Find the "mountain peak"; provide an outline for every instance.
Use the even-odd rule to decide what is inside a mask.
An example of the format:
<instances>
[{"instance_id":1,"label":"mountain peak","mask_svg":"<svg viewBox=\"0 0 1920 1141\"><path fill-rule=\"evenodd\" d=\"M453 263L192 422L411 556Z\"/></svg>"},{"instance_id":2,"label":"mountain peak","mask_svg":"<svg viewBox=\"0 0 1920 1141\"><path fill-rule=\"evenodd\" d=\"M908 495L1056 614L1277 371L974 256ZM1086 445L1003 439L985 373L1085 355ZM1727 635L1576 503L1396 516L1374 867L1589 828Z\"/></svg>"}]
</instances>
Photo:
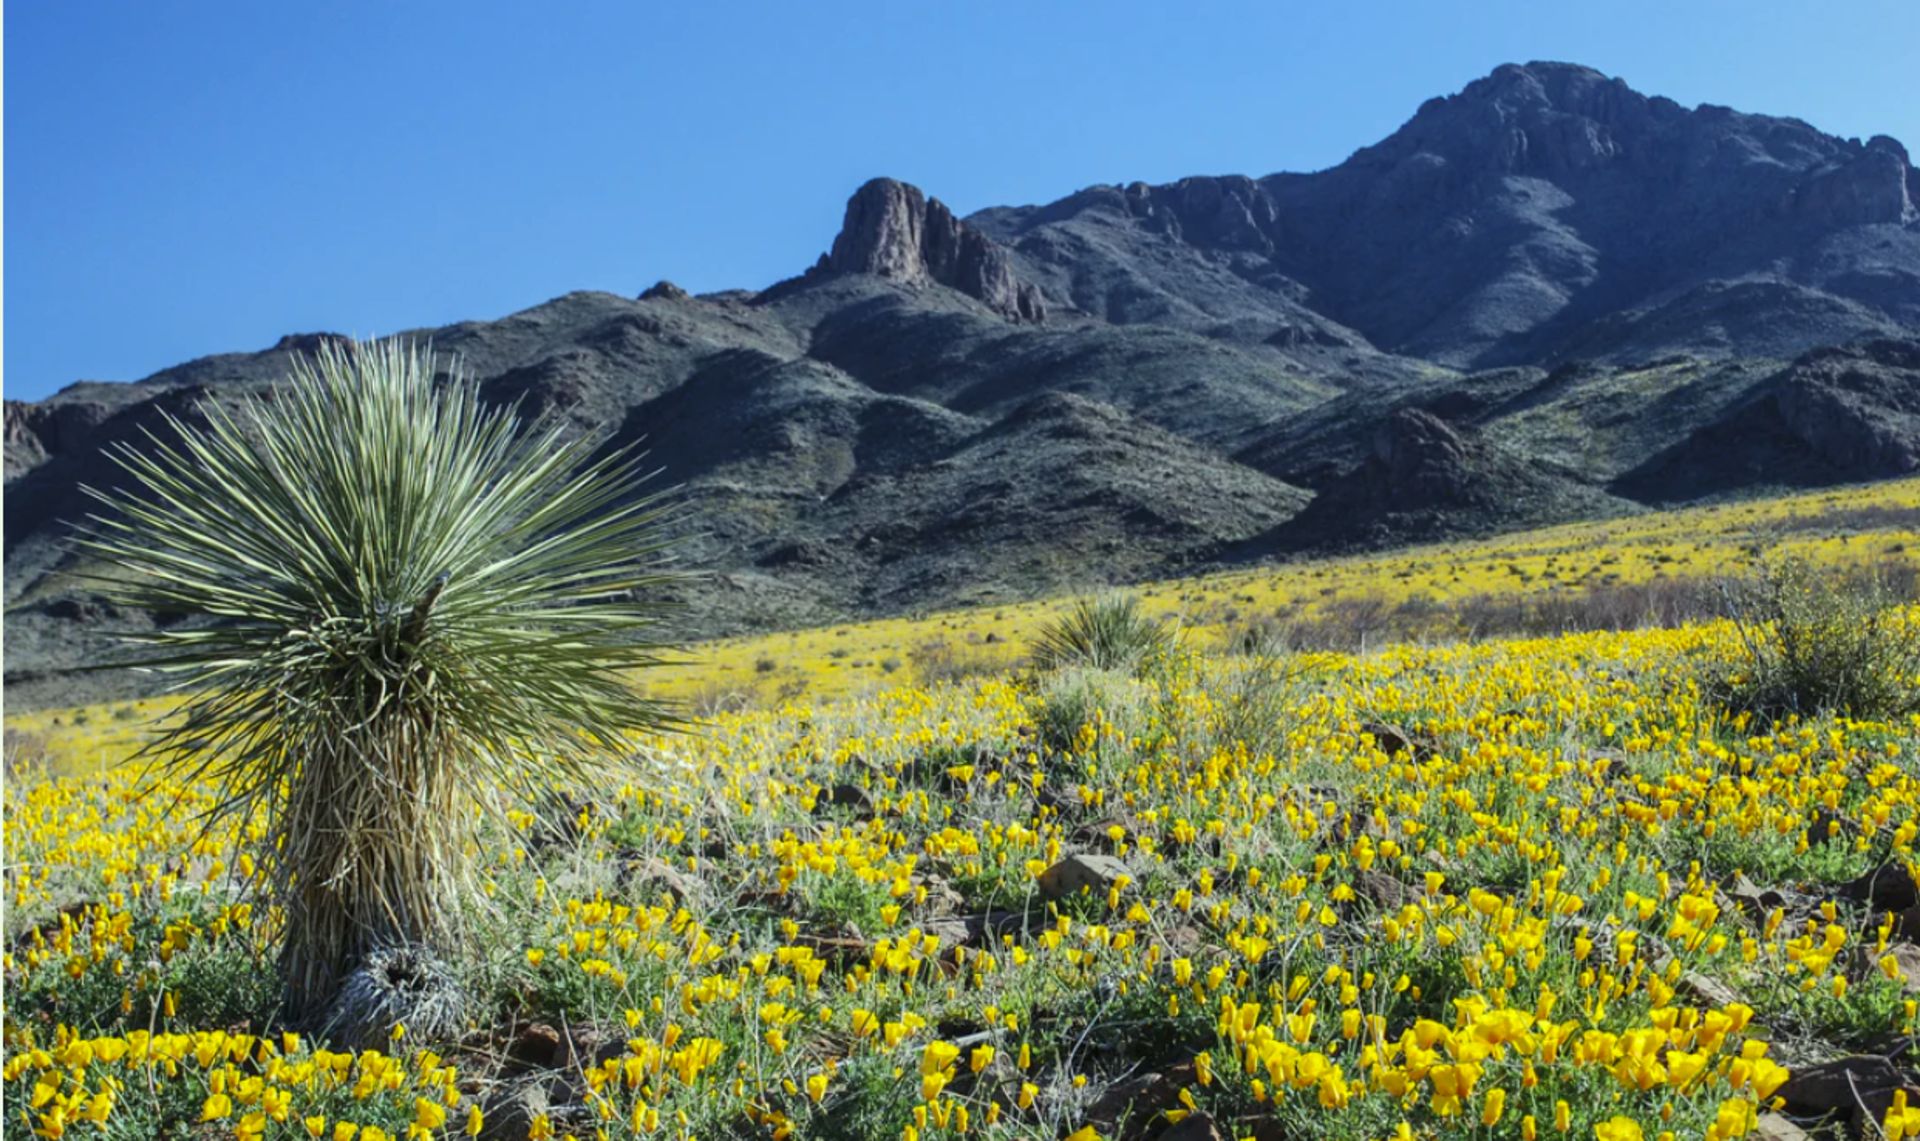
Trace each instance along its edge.
<instances>
[{"instance_id":1,"label":"mountain peak","mask_svg":"<svg viewBox=\"0 0 1920 1141\"><path fill-rule=\"evenodd\" d=\"M1503 100L1555 105L1581 102L1593 91L1608 87L1631 91L1625 83L1584 65L1554 61L1533 61L1525 64L1509 63L1500 65L1487 75L1468 84L1458 97L1470 100Z\"/></svg>"},{"instance_id":2,"label":"mountain peak","mask_svg":"<svg viewBox=\"0 0 1920 1141\"><path fill-rule=\"evenodd\" d=\"M1045 306L1037 287L1019 280L1004 249L980 232L958 219L944 203L923 193L918 187L889 178L872 178L850 197L843 224L822 264L826 272L871 274L910 284L941 284L977 299L1012 322L1038 322L1044 319Z\"/></svg>"}]
</instances>

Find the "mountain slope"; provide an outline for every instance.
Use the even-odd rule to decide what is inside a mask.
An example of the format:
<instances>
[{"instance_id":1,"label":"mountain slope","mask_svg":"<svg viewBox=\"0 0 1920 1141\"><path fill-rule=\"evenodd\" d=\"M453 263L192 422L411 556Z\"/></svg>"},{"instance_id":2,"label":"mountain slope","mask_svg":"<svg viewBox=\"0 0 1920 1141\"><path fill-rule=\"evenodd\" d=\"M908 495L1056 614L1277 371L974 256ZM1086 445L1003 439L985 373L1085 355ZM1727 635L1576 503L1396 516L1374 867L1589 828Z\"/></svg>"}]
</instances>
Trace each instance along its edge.
<instances>
[{"instance_id":1,"label":"mountain slope","mask_svg":"<svg viewBox=\"0 0 1920 1141\"><path fill-rule=\"evenodd\" d=\"M1360 335L1379 348L1460 366L1549 361L1572 354L1590 323L1614 316L1614 332L1579 354L1623 361L1682 350L1774 355L1920 323L1920 185L1904 148L1893 139L1840 140L1800 122L1706 106L1690 110L1575 64L1506 65L1451 97L1429 100L1401 130L1325 172L1093 188L1047 206L985 211L968 220L1007 245L1053 300L1115 321L1169 323L1202 330L1231 325L1242 338ZM1710 283L1763 283L1773 288L1729 295L1724 340L1703 343L1692 335L1707 317L1657 319L1671 308L1712 306L1694 293Z\"/></svg>"},{"instance_id":2,"label":"mountain slope","mask_svg":"<svg viewBox=\"0 0 1920 1141\"><path fill-rule=\"evenodd\" d=\"M684 559L711 576L686 595L688 636L760 629L1141 578L1217 561L1478 533L1756 488L1899 475L1919 466L1920 182L1899 142L1840 140L1797 120L1675 104L1573 64L1508 65L1420 109L1395 133L1324 172L1090 187L1047 205L987 209L963 218L916 187L878 178L854 190L841 229L811 268L766 288L693 296L665 281L639 294L573 293L506 317L402 334L459 355L489 398L613 444L641 441L690 506ZM153 615L114 613L89 592L63 545L64 525L89 509L80 487L118 480L103 451L214 401L238 408L331 334L292 334L264 351L201 357L133 384L79 383L40 403L6 402L7 697L29 703L138 688L139 679L72 672L106 655L109 627L150 625Z\"/></svg>"}]
</instances>

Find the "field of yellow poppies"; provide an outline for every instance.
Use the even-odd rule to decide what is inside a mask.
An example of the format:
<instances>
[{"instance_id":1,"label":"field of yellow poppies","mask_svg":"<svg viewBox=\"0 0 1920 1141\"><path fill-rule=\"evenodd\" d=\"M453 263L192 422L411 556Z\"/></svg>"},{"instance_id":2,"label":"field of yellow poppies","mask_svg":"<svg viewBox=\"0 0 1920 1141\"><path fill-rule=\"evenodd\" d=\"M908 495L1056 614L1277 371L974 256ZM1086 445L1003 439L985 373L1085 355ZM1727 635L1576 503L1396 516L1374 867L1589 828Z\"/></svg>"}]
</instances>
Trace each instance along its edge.
<instances>
[{"instance_id":1,"label":"field of yellow poppies","mask_svg":"<svg viewBox=\"0 0 1920 1141\"><path fill-rule=\"evenodd\" d=\"M1907 1090L1920 972L1920 897L1912 872L1920 826L1920 718L1760 720L1717 703L1707 681L1738 667L1744 636L1728 623L1280 652L1228 636L1244 618L1370 592L1437 605L1514 588L1714 569L1766 527L1816 557L1902 553L1920 490L1912 483L1147 588L1150 608L1184 602L1188 633L1178 650L1141 671L1006 671L1046 604L725 645L682 693L765 656L809 685L636 747L605 785L499 807L470 856L480 896L455 967L468 1002L465 1034L434 1041L398 1025L381 1048L339 1049L275 1023L270 910L245 898L247 823L203 830L211 792L108 763L157 704L28 725L90 755L14 770L7 788L4 1127L9 1136L136 1138L985 1138L1728 1138L1818 1123L1920 1135L1920 1087ZM979 673L843 685L855 666L939 638L982 654Z\"/></svg>"}]
</instances>

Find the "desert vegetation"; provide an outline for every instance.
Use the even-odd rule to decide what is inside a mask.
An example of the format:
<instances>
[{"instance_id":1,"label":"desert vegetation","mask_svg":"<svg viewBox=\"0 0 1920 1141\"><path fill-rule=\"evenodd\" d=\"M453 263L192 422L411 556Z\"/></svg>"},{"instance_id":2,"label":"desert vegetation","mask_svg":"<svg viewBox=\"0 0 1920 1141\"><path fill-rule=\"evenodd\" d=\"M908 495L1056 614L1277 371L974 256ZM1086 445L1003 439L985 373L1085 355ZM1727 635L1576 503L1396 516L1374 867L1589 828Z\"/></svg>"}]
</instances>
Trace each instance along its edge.
<instances>
[{"instance_id":1,"label":"desert vegetation","mask_svg":"<svg viewBox=\"0 0 1920 1141\"><path fill-rule=\"evenodd\" d=\"M659 582L661 503L640 490L635 456L591 457L591 443L483 406L459 370L442 384L431 356L393 341L385 345L325 346L316 358L298 360L284 389L231 415L209 404L205 428L168 420L176 441L116 453L136 481L133 490L105 495L79 547L114 570L102 583L115 602L207 623L164 627L146 637L148 667L171 676L189 695L139 756L156 777L213 789L204 824L231 816L251 824L240 886L276 913L282 1017L358 1041L406 1018L443 1037L459 1030L461 996L437 961L457 941L475 818L496 793L527 795L561 783L592 780L594 760L627 747L630 733L666 727L663 708L633 694L627 678L657 658L648 635L658 616L640 594Z\"/></svg>"},{"instance_id":2,"label":"desert vegetation","mask_svg":"<svg viewBox=\"0 0 1920 1141\"><path fill-rule=\"evenodd\" d=\"M665 732L645 590L656 573L658 502L635 492L629 460L597 459L480 407L416 356L334 351L255 424L222 422L139 465L159 498L119 498L90 541L122 569L119 589L232 619L164 631L153 651L192 685L181 701L59 713L8 728L5 1127L36 1136L302 1138L1049 1138L1712 1137L1804 1127L1899 1137L1920 1128L1910 1050L1919 1029L1920 624L1898 535L1752 526L1779 505L1611 524L1742 557L1684 562L1674 547L1570 547L1564 534L1173 584L1030 607L764 639L709 655L685 732ZM793 685L789 646L818 642L821 672L875 662L865 691L749 697L724 688L715 659ZM166 719L131 764L66 763L76 738L132 755L144 714ZM1444 601L1406 584L1452 558L1462 590ZM1505 569L1542 560L1582 590L1541 590ZM1658 573L1566 573L1572 563Z\"/></svg>"}]
</instances>

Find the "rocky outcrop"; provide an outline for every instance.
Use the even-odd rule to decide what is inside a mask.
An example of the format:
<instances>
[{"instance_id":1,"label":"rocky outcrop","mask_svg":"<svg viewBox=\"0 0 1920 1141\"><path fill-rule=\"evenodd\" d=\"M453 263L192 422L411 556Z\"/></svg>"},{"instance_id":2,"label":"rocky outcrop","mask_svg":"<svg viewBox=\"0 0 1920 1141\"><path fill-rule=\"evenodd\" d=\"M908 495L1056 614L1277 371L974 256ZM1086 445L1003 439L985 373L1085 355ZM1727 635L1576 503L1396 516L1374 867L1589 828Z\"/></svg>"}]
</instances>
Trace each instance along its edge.
<instances>
[{"instance_id":1,"label":"rocky outcrop","mask_svg":"<svg viewBox=\"0 0 1920 1141\"><path fill-rule=\"evenodd\" d=\"M1885 136L1876 136L1857 154L1820 173L1795 190L1792 201L1794 210L1824 226L1845 226L1875 224L1900 224L1914 221L1918 213L1908 187L1912 178L1908 153L1900 143Z\"/></svg>"},{"instance_id":2,"label":"rocky outcrop","mask_svg":"<svg viewBox=\"0 0 1920 1141\"><path fill-rule=\"evenodd\" d=\"M1884 340L1807 354L1781 379L1774 398L1784 427L1820 459L1865 478L1897 477L1920 469L1920 342Z\"/></svg>"},{"instance_id":3,"label":"rocky outcrop","mask_svg":"<svg viewBox=\"0 0 1920 1141\"><path fill-rule=\"evenodd\" d=\"M686 290L670 280L662 279L640 294L638 299L644 301L657 300L680 301L689 299L690 295Z\"/></svg>"},{"instance_id":4,"label":"rocky outcrop","mask_svg":"<svg viewBox=\"0 0 1920 1141\"><path fill-rule=\"evenodd\" d=\"M1374 430L1369 453L1362 463L1324 488L1307 509L1240 553L1257 556L1262 548L1284 550L1307 547L1360 549L1392 544L1458 538L1516 528L1621 514L1635 509L1551 464L1522 455L1419 407L1400 407Z\"/></svg>"},{"instance_id":5,"label":"rocky outcrop","mask_svg":"<svg viewBox=\"0 0 1920 1141\"><path fill-rule=\"evenodd\" d=\"M1362 474L1361 487L1375 506L1405 509L1444 505L1465 500L1475 492L1470 450L1462 435L1437 416L1417 408L1400 409L1375 432L1371 454Z\"/></svg>"},{"instance_id":6,"label":"rocky outcrop","mask_svg":"<svg viewBox=\"0 0 1920 1141\"><path fill-rule=\"evenodd\" d=\"M1759 383L1733 408L1616 482L1618 492L1652 502L1692 498L1756 486L1808 486L1901 476L1920 471L1920 340L1881 339L1809 352Z\"/></svg>"},{"instance_id":7,"label":"rocky outcrop","mask_svg":"<svg viewBox=\"0 0 1920 1141\"><path fill-rule=\"evenodd\" d=\"M830 273L869 273L909 284L944 285L976 299L1008 319L1020 322L1040 322L1045 316L1045 304L1037 288L1018 279L1005 252L988 237L957 219L941 201L926 196L917 187L881 177L865 183L850 199L842 228L821 266Z\"/></svg>"},{"instance_id":8,"label":"rocky outcrop","mask_svg":"<svg viewBox=\"0 0 1920 1141\"><path fill-rule=\"evenodd\" d=\"M354 346L354 339L348 335L334 332L284 334L273 347L274 351L304 354L316 354L325 346L331 345L336 348L349 349Z\"/></svg>"},{"instance_id":9,"label":"rocky outcrop","mask_svg":"<svg viewBox=\"0 0 1920 1141\"><path fill-rule=\"evenodd\" d=\"M7 400L4 405L4 431L5 477L8 481L37 467L53 456L81 445L110 413L104 405L92 402L49 404Z\"/></svg>"}]
</instances>

